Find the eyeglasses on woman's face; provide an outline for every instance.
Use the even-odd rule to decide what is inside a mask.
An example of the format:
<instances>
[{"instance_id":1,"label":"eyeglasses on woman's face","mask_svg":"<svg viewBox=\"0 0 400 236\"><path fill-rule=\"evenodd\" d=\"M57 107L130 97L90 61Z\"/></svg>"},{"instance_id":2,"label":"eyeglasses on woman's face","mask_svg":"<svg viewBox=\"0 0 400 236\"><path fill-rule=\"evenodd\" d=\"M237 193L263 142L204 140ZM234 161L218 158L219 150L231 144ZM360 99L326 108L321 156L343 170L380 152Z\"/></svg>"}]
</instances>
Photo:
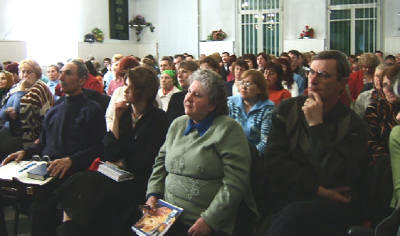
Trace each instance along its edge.
<instances>
[{"instance_id":1,"label":"eyeglasses on woman's face","mask_svg":"<svg viewBox=\"0 0 400 236\"><path fill-rule=\"evenodd\" d=\"M245 81L243 80L239 82L239 86L243 86L245 88L250 88L253 84L254 86L254 83L249 81Z\"/></svg>"}]
</instances>

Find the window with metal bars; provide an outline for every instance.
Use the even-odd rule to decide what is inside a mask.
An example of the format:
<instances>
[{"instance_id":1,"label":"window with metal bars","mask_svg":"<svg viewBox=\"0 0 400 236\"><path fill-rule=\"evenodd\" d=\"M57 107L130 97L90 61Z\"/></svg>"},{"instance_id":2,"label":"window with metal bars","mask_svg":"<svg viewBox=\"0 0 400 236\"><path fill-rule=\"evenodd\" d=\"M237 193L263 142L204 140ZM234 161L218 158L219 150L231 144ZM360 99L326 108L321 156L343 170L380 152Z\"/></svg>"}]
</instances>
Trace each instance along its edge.
<instances>
[{"instance_id":1,"label":"window with metal bars","mask_svg":"<svg viewBox=\"0 0 400 236\"><path fill-rule=\"evenodd\" d=\"M330 49L334 49L342 51L349 55L352 54L360 54L364 52L374 52L379 44L379 28L380 16L379 12L380 6L380 0L329 0L329 35Z\"/></svg>"},{"instance_id":2,"label":"window with metal bars","mask_svg":"<svg viewBox=\"0 0 400 236\"><path fill-rule=\"evenodd\" d=\"M280 27L281 5L280 0L239 0L240 30L241 36L239 45L241 54L250 54L248 53L256 54L260 52L265 52L269 54L278 55L280 54L281 36Z\"/></svg>"}]
</instances>

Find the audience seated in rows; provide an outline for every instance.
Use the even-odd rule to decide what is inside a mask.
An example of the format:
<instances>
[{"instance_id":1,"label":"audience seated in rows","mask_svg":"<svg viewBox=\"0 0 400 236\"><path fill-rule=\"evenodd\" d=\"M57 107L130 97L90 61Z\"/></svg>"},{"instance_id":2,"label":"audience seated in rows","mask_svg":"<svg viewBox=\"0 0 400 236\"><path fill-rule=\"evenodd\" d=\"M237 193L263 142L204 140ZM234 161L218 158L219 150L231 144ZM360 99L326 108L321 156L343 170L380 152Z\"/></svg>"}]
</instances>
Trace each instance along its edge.
<instances>
[{"instance_id":1,"label":"audience seated in rows","mask_svg":"<svg viewBox=\"0 0 400 236\"><path fill-rule=\"evenodd\" d=\"M168 127L168 123L165 112L155 106L155 99L159 84L156 74L151 70L144 67L137 67L125 71L126 77L125 99L115 104L115 116L111 129L104 137L104 155L102 160L113 163L135 175L136 179L118 183L97 172L88 171L79 173L69 178L58 190L57 196L65 213L64 222L58 230L64 232L72 229L76 232L70 236L82 235L112 236L131 235L131 226L141 215L137 206L145 202L145 195L148 179L152 171L152 166L160 148L164 142ZM80 197L82 193L85 197Z\"/></svg>"},{"instance_id":2,"label":"audience seated in rows","mask_svg":"<svg viewBox=\"0 0 400 236\"><path fill-rule=\"evenodd\" d=\"M18 161L31 158L34 155L49 156L51 160L50 164L48 168L50 176L56 177L58 180L53 183L46 192L33 202L31 208L32 230L32 236L38 236L55 235L57 226L61 220L59 212L56 208L57 203L52 195L52 191L71 174L87 169L93 160L98 156L102 154L103 146L101 141L105 133L105 126L104 115L98 105L82 94L82 87L86 82L88 75L88 71L84 63L79 60L73 60L62 67L60 79L62 88L66 95L65 100L48 111L42 125L40 132L39 142L9 155L3 162L3 165L13 160ZM29 78L25 78L26 75L33 75L33 68L24 67L26 62L22 61L20 69L23 81L33 78L37 80L37 76L33 76ZM32 70L29 74L27 70Z\"/></svg>"},{"instance_id":3,"label":"audience seated in rows","mask_svg":"<svg viewBox=\"0 0 400 236\"><path fill-rule=\"evenodd\" d=\"M349 77L348 85L350 90L351 96L353 100L356 100L359 94L364 91L370 90L373 86L373 80L375 69L379 64L379 61L376 55L372 53L363 53L360 57L358 61L359 66L360 70L356 72L352 72Z\"/></svg>"},{"instance_id":4,"label":"audience seated in rows","mask_svg":"<svg viewBox=\"0 0 400 236\"><path fill-rule=\"evenodd\" d=\"M1 156L0 159L4 159L9 154L23 148L27 148L33 145L35 140L39 137L41 129L42 122L47 111L53 106L54 100L52 95L46 84L40 80L42 75L42 71L38 63L32 60L22 60L19 64L19 69L21 81L6 95L8 98L20 100L19 105L19 114L13 114L16 109L10 107L11 111L6 113L12 114L11 117L6 115L13 120L17 120L18 126L13 126L10 119L10 128L3 127L1 130L0 149ZM19 119L12 119L13 117Z\"/></svg>"},{"instance_id":5,"label":"audience seated in rows","mask_svg":"<svg viewBox=\"0 0 400 236\"><path fill-rule=\"evenodd\" d=\"M350 68L345 55L338 51L324 51L319 53L313 58L308 76L309 97L300 96L282 101L273 117L271 131L265 155L266 163L265 171L266 177L266 200L269 206L267 215L272 215L272 222L266 235L343 235L349 225L360 223L362 219L364 205L363 176L367 163L365 148L366 144L366 127L360 118L351 110L339 102L339 98L345 87L350 72Z\"/></svg>"}]
</instances>

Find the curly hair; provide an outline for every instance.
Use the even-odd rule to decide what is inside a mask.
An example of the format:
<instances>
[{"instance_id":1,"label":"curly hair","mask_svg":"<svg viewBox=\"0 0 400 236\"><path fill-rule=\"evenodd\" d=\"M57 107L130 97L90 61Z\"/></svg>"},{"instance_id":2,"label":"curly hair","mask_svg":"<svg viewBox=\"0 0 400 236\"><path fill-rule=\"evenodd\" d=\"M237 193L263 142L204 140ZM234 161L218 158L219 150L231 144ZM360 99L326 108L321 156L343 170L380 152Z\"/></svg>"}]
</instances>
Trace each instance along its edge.
<instances>
[{"instance_id":1,"label":"curly hair","mask_svg":"<svg viewBox=\"0 0 400 236\"><path fill-rule=\"evenodd\" d=\"M209 101L209 103L216 106L215 113L216 111L216 115L228 115L228 110L227 101L224 82L219 74L214 71L207 69L198 69L189 77L191 84L194 81L198 81L202 86L206 90Z\"/></svg>"}]
</instances>

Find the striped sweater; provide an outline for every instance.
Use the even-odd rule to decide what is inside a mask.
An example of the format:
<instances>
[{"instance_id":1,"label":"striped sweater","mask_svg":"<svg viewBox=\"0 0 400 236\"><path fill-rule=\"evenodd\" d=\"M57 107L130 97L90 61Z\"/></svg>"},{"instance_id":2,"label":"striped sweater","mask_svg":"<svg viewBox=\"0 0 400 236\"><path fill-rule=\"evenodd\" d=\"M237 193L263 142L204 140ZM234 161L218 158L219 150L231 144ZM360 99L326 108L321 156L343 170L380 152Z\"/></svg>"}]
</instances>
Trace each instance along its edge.
<instances>
[{"instance_id":1,"label":"striped sweater","mask_svg":"<svg viewBox=\"0 0 400 236\"><path fill-rule=\"evenodd\" d=\"M20 118L22 130L22 137L24 148L25 148L33 144L34 140L36 140L39 136L42 121L47 111L54 105L54 101L53 96L45 83L39 80L35 84L30 87L26 93L21 99L20 104Z\"/></svg>"}]
</instances>

